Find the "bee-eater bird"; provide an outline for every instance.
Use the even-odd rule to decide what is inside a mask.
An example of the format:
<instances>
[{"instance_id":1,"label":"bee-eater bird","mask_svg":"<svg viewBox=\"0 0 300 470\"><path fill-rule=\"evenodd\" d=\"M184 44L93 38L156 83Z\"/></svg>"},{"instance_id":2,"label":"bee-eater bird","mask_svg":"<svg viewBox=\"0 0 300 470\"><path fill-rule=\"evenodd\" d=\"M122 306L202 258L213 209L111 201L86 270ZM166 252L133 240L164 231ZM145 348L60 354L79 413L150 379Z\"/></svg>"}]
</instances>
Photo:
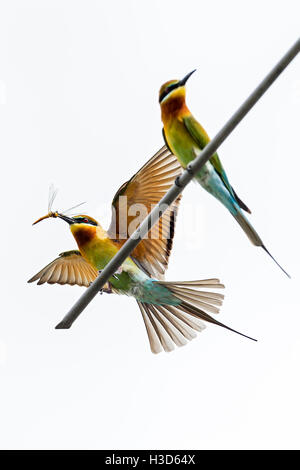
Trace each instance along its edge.
<instances>
[{"instance_id":1,"label":"bee-eater bird","mask_svg":"<svg viewBox=\"0 0 300 470\"><path fill-rule=\"evenodd\" d=\"M172 80L167 82L160 88L159 95L159 100L163 125L163 136L166 144L170 151L177 157L183 168L188 167L189 163L197 156L210 141L209 136L199 122L197 121L188 108L185 101L186 95L185 85L190 76L195 72L195 70L188 74L181 80ZM269 252L257 232L252 226L242 211L252 213L237 195L230 183L217 153L215 153L196 175L195 179L205 189L222 203L234 217L253 244L264 249L286 275L290 277Z\"/></svg>"},{"instance_id":2,"label":"bee-eater bird","mask_svg":"<svg viewBox=\"0 0 300 470\"><path fill-rule=\"evenodd\" d=\"M144 238L104 287L103 292L130 295L137 300L146 328L152 352L157 353L162 350L171 351L175 345L180 346L195 337L195 331L202 331L205 326L202 320L221 326L237 333L241 334L216 320L206 312L218 313L224 295L206 290L224 287L218 279L211 279L192 281L167 282L163 280L172 247L177 211L181 196L168 208L151 232L152 238ZM176 158L164 147L145 164L131 179L121 186L113 200L113 217L109 228L106 232L95 219L87 215L68 216L64 213L52 212L50 207L47 215L38 219L35 223L50 217L60 218L68 224L79 249L62 253L53 261L31 278L28 282L68 284L73 285L88 286L118 251L128 236L120 238L122 221L120 219L121 211L127 215L127 229L134 218L130 213L130 207L137 203L145 205L149 212L151 204L156 204L181 172L181 168ZM119 196L126 196L125 200Z\"/></svg>"}]
</instances>

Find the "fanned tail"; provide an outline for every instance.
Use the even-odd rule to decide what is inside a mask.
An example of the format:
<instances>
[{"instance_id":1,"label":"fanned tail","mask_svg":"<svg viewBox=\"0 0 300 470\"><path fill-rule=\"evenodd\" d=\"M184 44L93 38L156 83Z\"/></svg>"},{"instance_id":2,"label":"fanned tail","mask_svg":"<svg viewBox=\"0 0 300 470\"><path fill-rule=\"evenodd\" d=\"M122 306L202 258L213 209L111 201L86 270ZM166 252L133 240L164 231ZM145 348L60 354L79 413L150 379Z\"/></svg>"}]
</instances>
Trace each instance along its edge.
<instances>
[{"instance_id":1,"label":"fanned tail","mask_svg":"<svg viewBox=\"0 0 300 470\"><path fill-rule=\"evenodd\" d=\"M151 352L158 353L164 350L168 352L172 351L175 346L184 346L188 341L193 339L196 335L195 331L202 331L205 327L204 321L215 324L248 338L253 339L227 326L211 317L207 312L218 313L223 301L224 296L218 293L199 289L208 289L225 288L218 279L209 279L205 280L169 282L159 281L160 284L166 287L172 292L175 297L181 301L180 305L173 306L169 305L156 305L139 302L138 303L146 328L150 344Z\"/></svg>"}]
</instances>

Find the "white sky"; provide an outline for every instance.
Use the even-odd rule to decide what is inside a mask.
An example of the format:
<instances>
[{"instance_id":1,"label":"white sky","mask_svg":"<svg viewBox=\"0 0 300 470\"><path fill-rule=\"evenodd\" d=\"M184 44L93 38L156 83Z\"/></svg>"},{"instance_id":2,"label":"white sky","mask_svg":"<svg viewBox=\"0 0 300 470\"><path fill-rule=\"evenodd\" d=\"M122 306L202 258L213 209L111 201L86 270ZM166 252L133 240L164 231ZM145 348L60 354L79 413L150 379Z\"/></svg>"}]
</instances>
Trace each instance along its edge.
<instances>
[{"instance_id":1,"label":"white sky","mask_svg":"<svg viewBox=\"0 0 300 470\"><path fill-rule=\"evenodd\" d=\"M108 208L115 191L162 145L158 90L162 83L197 68L188 85L188 105L212 137L298 37L300 8L298 1L141 1L0 1L0 130L2 225L1 277L2 293L0 340L0 448L134 448L179 449L299 448L299 363L300 355L299 332L299 143L300 65L298 56L221 148L219 153L235 190L252 210L251 220L268 247L293 277L289 281L260 249L252 247L226 210L197 185L189 185L184 194L167 280L218 277L226 284L226 299L218 319L260 340L256 344L212 325L188 345L169 354L151 355L140 312L132 299L108 295L96 298L70 331L55 331L54 327L83 291L78 287L28 285L25 281L62 251L76 247L66 225L51 220L32 228L31 222L46 212L48 187L51 182L60 188L55 209L62 209L88 199L87 212L108 224Z\"/></svg>"}]
</instances>

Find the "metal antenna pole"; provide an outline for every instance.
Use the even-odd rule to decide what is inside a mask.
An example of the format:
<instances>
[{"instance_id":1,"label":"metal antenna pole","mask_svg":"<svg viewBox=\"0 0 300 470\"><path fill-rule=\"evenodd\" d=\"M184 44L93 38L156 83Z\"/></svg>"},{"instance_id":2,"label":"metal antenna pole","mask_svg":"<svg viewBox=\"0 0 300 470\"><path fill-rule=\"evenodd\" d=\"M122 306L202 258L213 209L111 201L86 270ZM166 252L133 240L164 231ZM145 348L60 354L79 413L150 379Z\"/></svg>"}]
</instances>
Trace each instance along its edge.
<instances>
[{"instance_id":1,"label":"metal antenna pole","mask_svg":"<svg viewBox=\"0 0 300 470\"><path fill-rule=\"evenodd\" d=\"M296 56L300 51L300 37L296 42L287 52L227 122L217 134L194 160L176 181L139 227L125 243L114 257L106 266L102 272L86 291L85 291L63 319L56 327L56 329L68 329L92 300L107 281L117 270L151 228L159 219L164 212L190 182L193 177L210 158L233 130L257 102L288 65Z\"/></svg>"}]
</instances>

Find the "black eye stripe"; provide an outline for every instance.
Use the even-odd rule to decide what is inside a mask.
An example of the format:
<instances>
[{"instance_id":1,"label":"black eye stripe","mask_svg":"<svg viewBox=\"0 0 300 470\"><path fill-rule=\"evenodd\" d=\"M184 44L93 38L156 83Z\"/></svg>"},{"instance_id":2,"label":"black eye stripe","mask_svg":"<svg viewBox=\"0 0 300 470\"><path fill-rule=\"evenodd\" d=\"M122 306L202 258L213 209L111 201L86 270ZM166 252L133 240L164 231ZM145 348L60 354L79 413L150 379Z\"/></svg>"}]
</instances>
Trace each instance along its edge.
<instances>
[{"instance_id":1,"label":"black eye stripe","mask_svg":"<svg viewBox=\"0 0 300 470\"><path fill-rule=\"evenodd\" d=\"M91 225L97 226L98 225L97 222L93 221L94 220L89 219L86 217L78 217L73 219L78 223L87 223Z\"/></svg>"},{"instance_id":2,"label":"black eye stripe","mask_svg":"<svg viewBox=\"0 0 300 470\"><path fill-rule=\"evenodd\" d=\"M173 84L167 87L164 91L160 96L159 99L159 103L173 90L177 88L179 85L180 87L180 82Z\"/></svg>"}]
</instances>

